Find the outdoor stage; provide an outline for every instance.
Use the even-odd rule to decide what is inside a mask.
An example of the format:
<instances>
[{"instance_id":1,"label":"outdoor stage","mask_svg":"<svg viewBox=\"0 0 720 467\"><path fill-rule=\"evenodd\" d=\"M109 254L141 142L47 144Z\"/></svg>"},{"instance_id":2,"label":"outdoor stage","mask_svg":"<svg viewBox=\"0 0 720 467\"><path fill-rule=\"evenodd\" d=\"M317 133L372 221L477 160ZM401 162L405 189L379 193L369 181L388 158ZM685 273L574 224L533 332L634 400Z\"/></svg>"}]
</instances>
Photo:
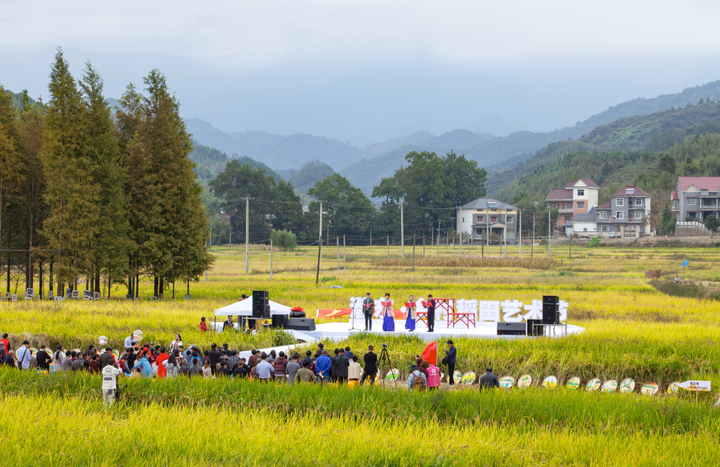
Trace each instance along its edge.
<instances>
[{"instance_id":1,"label":"outdoor stage","mask_svg":"<svg viewBox=\"0 0 720 467\"><path fill-rule=\"evenodd\" d=\"M405 320L395 320L395 332L382 332L382 320L373 320L373 330L366 332L378 337L376 348L379 348L384 336L415 335L426 341L433 341L437 339L466 337L467 338L514 339L535 339L543 337L497 335L497 322L477 322L476 328L455 327L447 328L446 321L437 320L434 333L427 332L427 328L423 323L418 322L416 331L409 332L404 328ZM318 342L339 341L346 339L351 335L367 331L362 330L350 331L352 325L347 321L340 321L330 323L318 324L315 331L307 331L285 330L286 333L292 334L299 343L306 343L313 344ZM567 329L568 335L581 334L586 328L568 324ZM295 346L291 345L264 349L260 349L266 352L272 350L288 352L292 352ZM355 318L355 327L362 329L364 325L364 320ZM245 351L240 353L241 357L249 358L251 352ZM564 330L564 326L555 326L559 339L560 329Z\"/></svg>"},{"instance_id":2,"label":"outdoor stage","mask_svg":"<svg viewBox=\"0 0 720 467\"><path fill-rule=\"evenodd\" d=\"M388 335L398 336L403 335L416 335L427 342L442 338L464 337L469 338L497 338L501 339L532 338L527 336L497 336L497 322L477 322L476 327L469 329L463 326L453 327L448 328L446 322L438 320L435 325L435 332L429 333L424 323L418 322L415 331L409 332L404 328L405 320L395 320L395 332L383 332L382 327L382 320L373 320L372 331L367 332L379 336ZM360 332L364 332L364 320L355 318L355 327L361 330L350 331L351 324L346 321L318 324L315 331L295 331L312 337L318 340L341 340ZM568 324L567 329L567 335L584 333L585 328ZM564 332L564 326L555 326L558 337L562 328ZM552 336L552 328L549 332Z\"/></svg>"}]
</instances>

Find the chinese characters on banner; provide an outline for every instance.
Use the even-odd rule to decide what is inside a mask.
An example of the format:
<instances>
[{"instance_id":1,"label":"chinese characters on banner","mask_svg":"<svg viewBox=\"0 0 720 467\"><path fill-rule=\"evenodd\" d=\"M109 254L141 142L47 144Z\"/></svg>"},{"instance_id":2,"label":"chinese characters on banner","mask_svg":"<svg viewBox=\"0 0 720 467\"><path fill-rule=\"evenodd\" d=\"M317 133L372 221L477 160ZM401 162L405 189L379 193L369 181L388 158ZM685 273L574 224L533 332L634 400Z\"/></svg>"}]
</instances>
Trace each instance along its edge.
<instances>
[{"instance_id":1,"label":"chinese characters on banner","mask_svg":"<svg viewBox=\"0 0 720 467\"><path fill-rule=\"evenodd\" d=\"M464 313L472 313L477 312L479 321L486 321L516 323L531 319L542 319L542 300L533 300L528 304L515 300L495 301L491 300L459 299L456 302L456 311ZM363 318L362 305L363 297L350 297L350 307L356 318ZM560 299L559 304L560 322L567 321L568 302ZM375 311L374 316L380 317L382 311L381 302L384 297L374 301L375 305ZM416 310L422 312L427 310L422 306L423 298L417 298L416 302L417 306ZM436 320L442 320L446 317L436 316ZM406 313L404 305L400 312Z\"/></svg>"}]
</instances>

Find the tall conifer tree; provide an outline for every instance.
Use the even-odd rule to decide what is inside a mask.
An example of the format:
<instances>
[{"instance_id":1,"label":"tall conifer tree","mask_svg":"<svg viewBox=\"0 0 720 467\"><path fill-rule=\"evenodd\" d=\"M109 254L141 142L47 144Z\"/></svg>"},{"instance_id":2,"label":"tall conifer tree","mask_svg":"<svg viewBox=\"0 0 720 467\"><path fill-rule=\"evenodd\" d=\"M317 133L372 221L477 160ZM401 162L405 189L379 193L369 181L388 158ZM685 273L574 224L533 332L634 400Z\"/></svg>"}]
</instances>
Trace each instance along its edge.
<instances>
[{"instance_id":1,"label":"tall conifer tree","mask_svg":"<svg viewBox=\"0 0 720 467\"><path fill-rule=\"evenodd\" d=\"M95 291L100 291L100 273L106 274L110 283L115 279L123 279L127 266L127 232L126 209L124 186L124 173L120 164L120 155L117 134L110 110L103 95L103 80L88 61L80 85L84 95L86 112L84 121L87 140L85 150L91 165L91 182L98 191L99 208L98 219L98 227L95 233L90 251L92 263L93 283Z\"/></svg>"},{"instance_id":2,"label":"tall conifer tree","mask_svg":"<svg viewBox=\"0 0 720 467\"><path fill-rule=\"evenodd\" d=\"M85 115L87 110L61 49L58 49L51 72L49 89L50 97L46 113L46 147L43 154L47 186L45 198L49 208L49 216L44 224L43 230L52 248L76 251L78 259L77 264L66 256L61 257L57 269L59 283L74 283L76 274L92 270L92 243L99 233L100 205L99 186L93 183L93 161L88 155L86 148L88 139Z\"/></svg>"}]
</instances>

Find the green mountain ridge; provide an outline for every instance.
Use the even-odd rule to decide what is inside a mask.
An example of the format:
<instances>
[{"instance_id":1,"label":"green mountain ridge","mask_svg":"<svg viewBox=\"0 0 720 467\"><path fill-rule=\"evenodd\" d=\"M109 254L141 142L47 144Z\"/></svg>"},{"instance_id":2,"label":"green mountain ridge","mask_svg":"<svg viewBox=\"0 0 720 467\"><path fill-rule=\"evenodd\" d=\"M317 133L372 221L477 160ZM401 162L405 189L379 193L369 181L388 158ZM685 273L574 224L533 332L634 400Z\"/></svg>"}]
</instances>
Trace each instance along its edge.
<instances>
[{"instance_id":1,"label":"green mountain ridge","mask_svg":"<svg viewBox=\"0 0 720 467\"><path fill-rule=\"evenodd\" d=\"M549 144L525 161L521 161L514 169L497 173L490 176L487 184L489 192L499 200L510 201L523 192L532 193L532 198L540 200L545 198L541 191L547 191L552 186L545 186L551 181L557 186L564 186L565 181L582 177L589 177L594 167L588 166L587 173L568 171L558 165L558 161L570 162L563 157L570 153L594 154L592 164L605 164L606 158L605 153L646 151L652 154L660 153L681 142L689 135L711 133L720 133L720 103L706 101L697 105L687 105L683 108L659 111L652 114L626 117L596 128L578 140L567 140ZM537 179L542 175L547 174L549 170L558 173L564 173L567 179L551 178L544 182ZM543 188L536 192L529 188L536 185Z\"/></svg>"},{"instance_id":2,"label":"green mountain ridge","mask_svg":"<svg viewBox=\"0 0 720 467\"><path fill-rule=\"evenodd\" d=\"M545 133L524 131L516 132L504 137L488 139L468 148L449 148L465 155L468 159L476 161L480 167L485 167L489 175L487 188L489 193L495 192L538 165L531 161L538 152L550 152L545 148L555 143L567 148L557 156L575 150L592 149L591 147L566 142L570 140L576 140L593 131L596 127L608 124L624 117L653 114L658 111L682 106L715 96L720 90L720 79L704 85L688 88L677 94L662 95L654 98L640 98L625 102L612 107L572 126ZM385 177L403 164L405 154L401 154L396 150L376 157L363 160L338 171L365 192L369 192ZM406 152L420 149L413 146L406 146ZM426 147L421 150L434 150Z\"/></svg>"}]
</instances>

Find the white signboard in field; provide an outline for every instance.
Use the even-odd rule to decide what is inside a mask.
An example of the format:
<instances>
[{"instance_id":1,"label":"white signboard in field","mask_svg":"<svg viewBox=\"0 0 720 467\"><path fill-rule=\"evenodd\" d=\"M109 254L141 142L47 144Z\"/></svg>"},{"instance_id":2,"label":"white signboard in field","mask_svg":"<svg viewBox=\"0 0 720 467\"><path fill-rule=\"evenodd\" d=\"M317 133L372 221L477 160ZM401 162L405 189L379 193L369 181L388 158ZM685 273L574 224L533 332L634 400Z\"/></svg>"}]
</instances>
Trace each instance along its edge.
<instances>
[{"instance_id":1,"label":"white signboard in field","mask_svg":"<svg viewBox=\"0 0 720 467\"><path fill-rule=\"evenodd\" d=\"M689 391L707 391L707 392L711 391L711 381L702 381L692 380L690 381L686 381L678 384L679 387L685 389Z\"/></svg>"}]
</instances>

